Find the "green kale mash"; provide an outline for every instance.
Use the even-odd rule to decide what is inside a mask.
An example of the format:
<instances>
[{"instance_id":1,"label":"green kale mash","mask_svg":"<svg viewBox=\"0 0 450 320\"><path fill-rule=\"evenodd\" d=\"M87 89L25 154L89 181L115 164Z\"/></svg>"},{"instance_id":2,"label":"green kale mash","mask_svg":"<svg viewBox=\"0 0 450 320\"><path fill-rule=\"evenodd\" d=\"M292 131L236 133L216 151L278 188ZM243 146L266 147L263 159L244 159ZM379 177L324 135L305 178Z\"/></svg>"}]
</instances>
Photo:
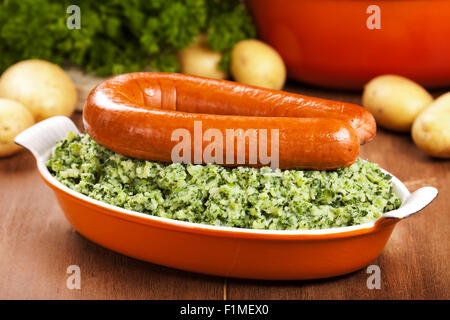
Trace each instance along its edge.
<instances>
[{"instance_id":1,"label":"green kale mash","mask_svg":"<svg viewBox=\"0 0 450 320\"><path fill-rule=\"evenodd\" d=\"M89 197L123 208L151 215L203 224L244 228L280 230L317 229L348 226L370 222L380 217L383 213L398 208L402 202L394 193L390 175L384 174L376 164L360 159L349 167L331 171L278 170L274 172L269 167L259 168L244 167L228 168L217 165L169 164L133 159L113 152L101 146L88 136L71 133L56 145L46 166L54 176L66 186Z\"/></svg>"}]
</instances>

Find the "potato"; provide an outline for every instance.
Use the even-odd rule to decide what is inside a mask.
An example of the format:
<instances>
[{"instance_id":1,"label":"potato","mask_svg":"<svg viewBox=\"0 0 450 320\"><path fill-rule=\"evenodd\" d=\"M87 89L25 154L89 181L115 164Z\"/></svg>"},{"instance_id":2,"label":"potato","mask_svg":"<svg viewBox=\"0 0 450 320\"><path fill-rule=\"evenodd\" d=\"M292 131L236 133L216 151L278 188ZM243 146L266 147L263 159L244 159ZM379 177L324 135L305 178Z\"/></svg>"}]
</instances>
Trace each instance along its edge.
<instances>
[{"instance_id":1,"label":"potato","mask_svg":"<svg viewBox=\"0 0 450 320\"><path fill-rule=\"evenodd\" d=\"M283 60L276 50L263 42L253 39L239 41L233 48L231 54L231 72L235 80L242 83L273 89L281 89L284 85L286 78L286 69Z\"/></svg>"},{"instance_id":2,"label":"potato","mask_svg":"<svg viewBox=\"0 0 450 320\"><path fill-rule=\"evenodd\" d=\"M67 74L58 66L49 62L41 60L25 60L10 67L4 72L0 79L0 98L12 99L22 103L26 107L30 110L37 122L52 116L61 115L67 116L71 115L74 110L77 99L77 92L74 84Z\"/></svg>"},{"instance_id":3,"label":"potato","mask_svg":"<svg viewBox=\"0 0 450 320\"><path fill-rule=\"evenodd\" d=\"M22 131L34 124L34 119L29 110L20 103L12 100L4 99L0 99L0 157L10 156L22 148L14 143L14 138Z\"/></svg>"},{"instance_id":4,"label":"potato","mask_svg":"<svg viewBox=\"0 0 450 320\"><path fill-rule=\"evenodd\" d=\"M418 84L406 78L395 75L382 75L373 79L365 86L362 99L363 104L374 116L378 124L394 131L407 132L409 131L413 122L420 112L430 104L433 100L432 96L422 87Z\"/></svg>"},{"instance_id":5,"label":"potato","mask_svg":"<svg viewBox=\"0 0 450 320\"><path fill-rule=\"evenodd\" d=\"M414 122L412 129L412 137L416 145L426 153L432 156L440 158L450 158L450 91L436 99L434 102L421 112Z\"/></svg>"},{"instance_id":6,"label":"potato","mask_svg":"<svg viewBox=\"0 0 450 320\"><path fill-rule=\"evenodd\" d=\"M178 56L180 64L180 71L186 74L218 79L226 79L227 75L224 71L220 69L218 65L222 57L222 53L220 52L209 50L205 35L200 35L195 43L184 49L179 52Z\"/></svg>"}]
</instances>

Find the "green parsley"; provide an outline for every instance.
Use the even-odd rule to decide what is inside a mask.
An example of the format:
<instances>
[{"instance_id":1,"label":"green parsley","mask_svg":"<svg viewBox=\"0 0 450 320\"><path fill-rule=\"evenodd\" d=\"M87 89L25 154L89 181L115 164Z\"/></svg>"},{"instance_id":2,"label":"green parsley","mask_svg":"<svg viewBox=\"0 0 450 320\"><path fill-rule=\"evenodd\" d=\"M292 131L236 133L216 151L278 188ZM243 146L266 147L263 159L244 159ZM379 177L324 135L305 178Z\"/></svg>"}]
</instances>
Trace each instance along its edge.
<instances>
[{"instance_id":1,"label":"green parsley","mask_svg":"<svg viewBox=\"0 0 450 320\"><path fill-rule=\"evenodd\" d=\"M257 36L255 28L247 11L240 0L104 0L100 1L80 0L0 0L0 73L14 63L26 59L43 59L57 63L67 62L81 67L86 71L102 76L145 70L149 66L156 71L176 72L180 69L176 57L177 52L195 41L199 33L205 32L211 49L225 53L220 65L226 72L229 64L229 53L235 43L243 39ZM81 10L81 29L68 30L65 20L70 16L66 12L68 5L78 5Z\"/></svg>"}]
</instances>

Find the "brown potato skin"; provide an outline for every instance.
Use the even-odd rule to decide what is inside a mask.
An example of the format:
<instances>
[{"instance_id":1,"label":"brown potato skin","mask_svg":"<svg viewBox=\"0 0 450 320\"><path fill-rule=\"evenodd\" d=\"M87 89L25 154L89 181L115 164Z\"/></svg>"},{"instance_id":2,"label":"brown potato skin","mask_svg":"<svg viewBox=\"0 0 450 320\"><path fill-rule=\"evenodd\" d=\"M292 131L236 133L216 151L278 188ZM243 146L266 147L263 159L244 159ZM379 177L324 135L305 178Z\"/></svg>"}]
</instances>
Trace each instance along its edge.
<instances>
[{"instance_id":1,"label":"brown potato skin","mask_svg":"<svg viewBox=\"0 0 450 320\"><path fill-rule=\"evenodd\" d=\"M274 48L259 40L255 39L244 39L235 44L231 52L230 70L235 80L241 83L272 89L282 89L285 83L287 71L283 60L278 52Z\"/></svg>"},{"instance_id":2,"label":"brown potato skin","mask_svg":"<svg viewBox=\"0 0 450 320\"><path fill-rule=\"evenodd\" d=\"M193 154L194 121L201 121L203 132L210 128L220 130L225 140L225 129L278 129L279 133L279 167L283 169L291 169L295 168L325 170L348 166L356 160L359 150L360 135L364 141L370 140L375 133L375 124L370 114L362 108L355 105L307 97L274 90L259 88L223 80L215 80L178 74L160 73L134 73L115 77L106 81L95 88L88 97L84 110L83 119L87 133L100 144L111 150L131 157L156 161L171 162L171 151L178 141L171 141L171 135L174 130L185 127L191 134L192 158ZM259 159L255 166L261 166ZM203 149L209 144L204 142Z\"/></svg>"},{"instance_id":3,"label":"brown potato skin","mask_svg":"<svg viewBox=\"0 0 450 320\"><path fill-rule=\"evenodd\" d=\"M450 159L450 92L447 92L439 97L419 114L419 116L414 121L411 132L414 143L423 151L429 155L437 158Z\"/></svg>"},{"instance_id":4,"label":"brown potato skin","mask_svg":"<svg viewBox=\"0 0 450 320\"><path fill-rule=\"evenodd\" d=\"M69 117L75 109L77 101L77 90L72 80L61 67L53 63L43 60L32 59L21 61L11 66L1 75L0 82L0 97L17 101L23 104L33 115L36 122L46 119L50 117L60 115Z\"/></svg>"},{"instance_id":5,"label":"brown potato skin","mask_svg":"<svg viewBox=\"0 0 450 320\"><path fill-rule=\"evenodd\" d=\"M373 114L378 124L390 130L401 132L409 132L414 121L421 111L425 109L433 101L433 97L425 88L411 80L401 76L388 74L377 76L371 80L365 85L362 97L362 105Z\"/></svg>"}]
</instances>

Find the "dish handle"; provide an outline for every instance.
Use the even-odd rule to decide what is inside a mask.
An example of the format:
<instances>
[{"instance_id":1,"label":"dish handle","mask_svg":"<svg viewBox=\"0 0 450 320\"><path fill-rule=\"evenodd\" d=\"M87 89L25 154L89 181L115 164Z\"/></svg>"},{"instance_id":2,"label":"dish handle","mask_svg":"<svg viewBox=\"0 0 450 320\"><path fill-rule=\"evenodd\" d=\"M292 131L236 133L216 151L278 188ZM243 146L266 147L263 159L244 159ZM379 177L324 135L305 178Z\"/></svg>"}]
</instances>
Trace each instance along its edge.
<instances>
[{"instance_id":1,"label":"dish handle","mask_svg":"<svg viewBox=\"0 0 450 320\"><path fill-rule=\"evenodd\" d=\"M35 158L38 160L45 156L46 154L56 143L64 138L71 131L78 134L80 132L70 118L62 116L55 116L39 122L17 135L14 140L15 143L31 151Z\"/></svg>"},{"instance_id":2,"label":"dish handle","mask_svg":"<svg viewBox=\"0 0 450 320\"><path fill-rule=\"evenodd\" d=\"M408 217L418 212L424 208L436 198L438 191L435 187L427 186L419 189L412 193L406 200L399 209L394 210L387 213L382 218L393 219L403 219Z\"/></svg>"}]
</instances>

